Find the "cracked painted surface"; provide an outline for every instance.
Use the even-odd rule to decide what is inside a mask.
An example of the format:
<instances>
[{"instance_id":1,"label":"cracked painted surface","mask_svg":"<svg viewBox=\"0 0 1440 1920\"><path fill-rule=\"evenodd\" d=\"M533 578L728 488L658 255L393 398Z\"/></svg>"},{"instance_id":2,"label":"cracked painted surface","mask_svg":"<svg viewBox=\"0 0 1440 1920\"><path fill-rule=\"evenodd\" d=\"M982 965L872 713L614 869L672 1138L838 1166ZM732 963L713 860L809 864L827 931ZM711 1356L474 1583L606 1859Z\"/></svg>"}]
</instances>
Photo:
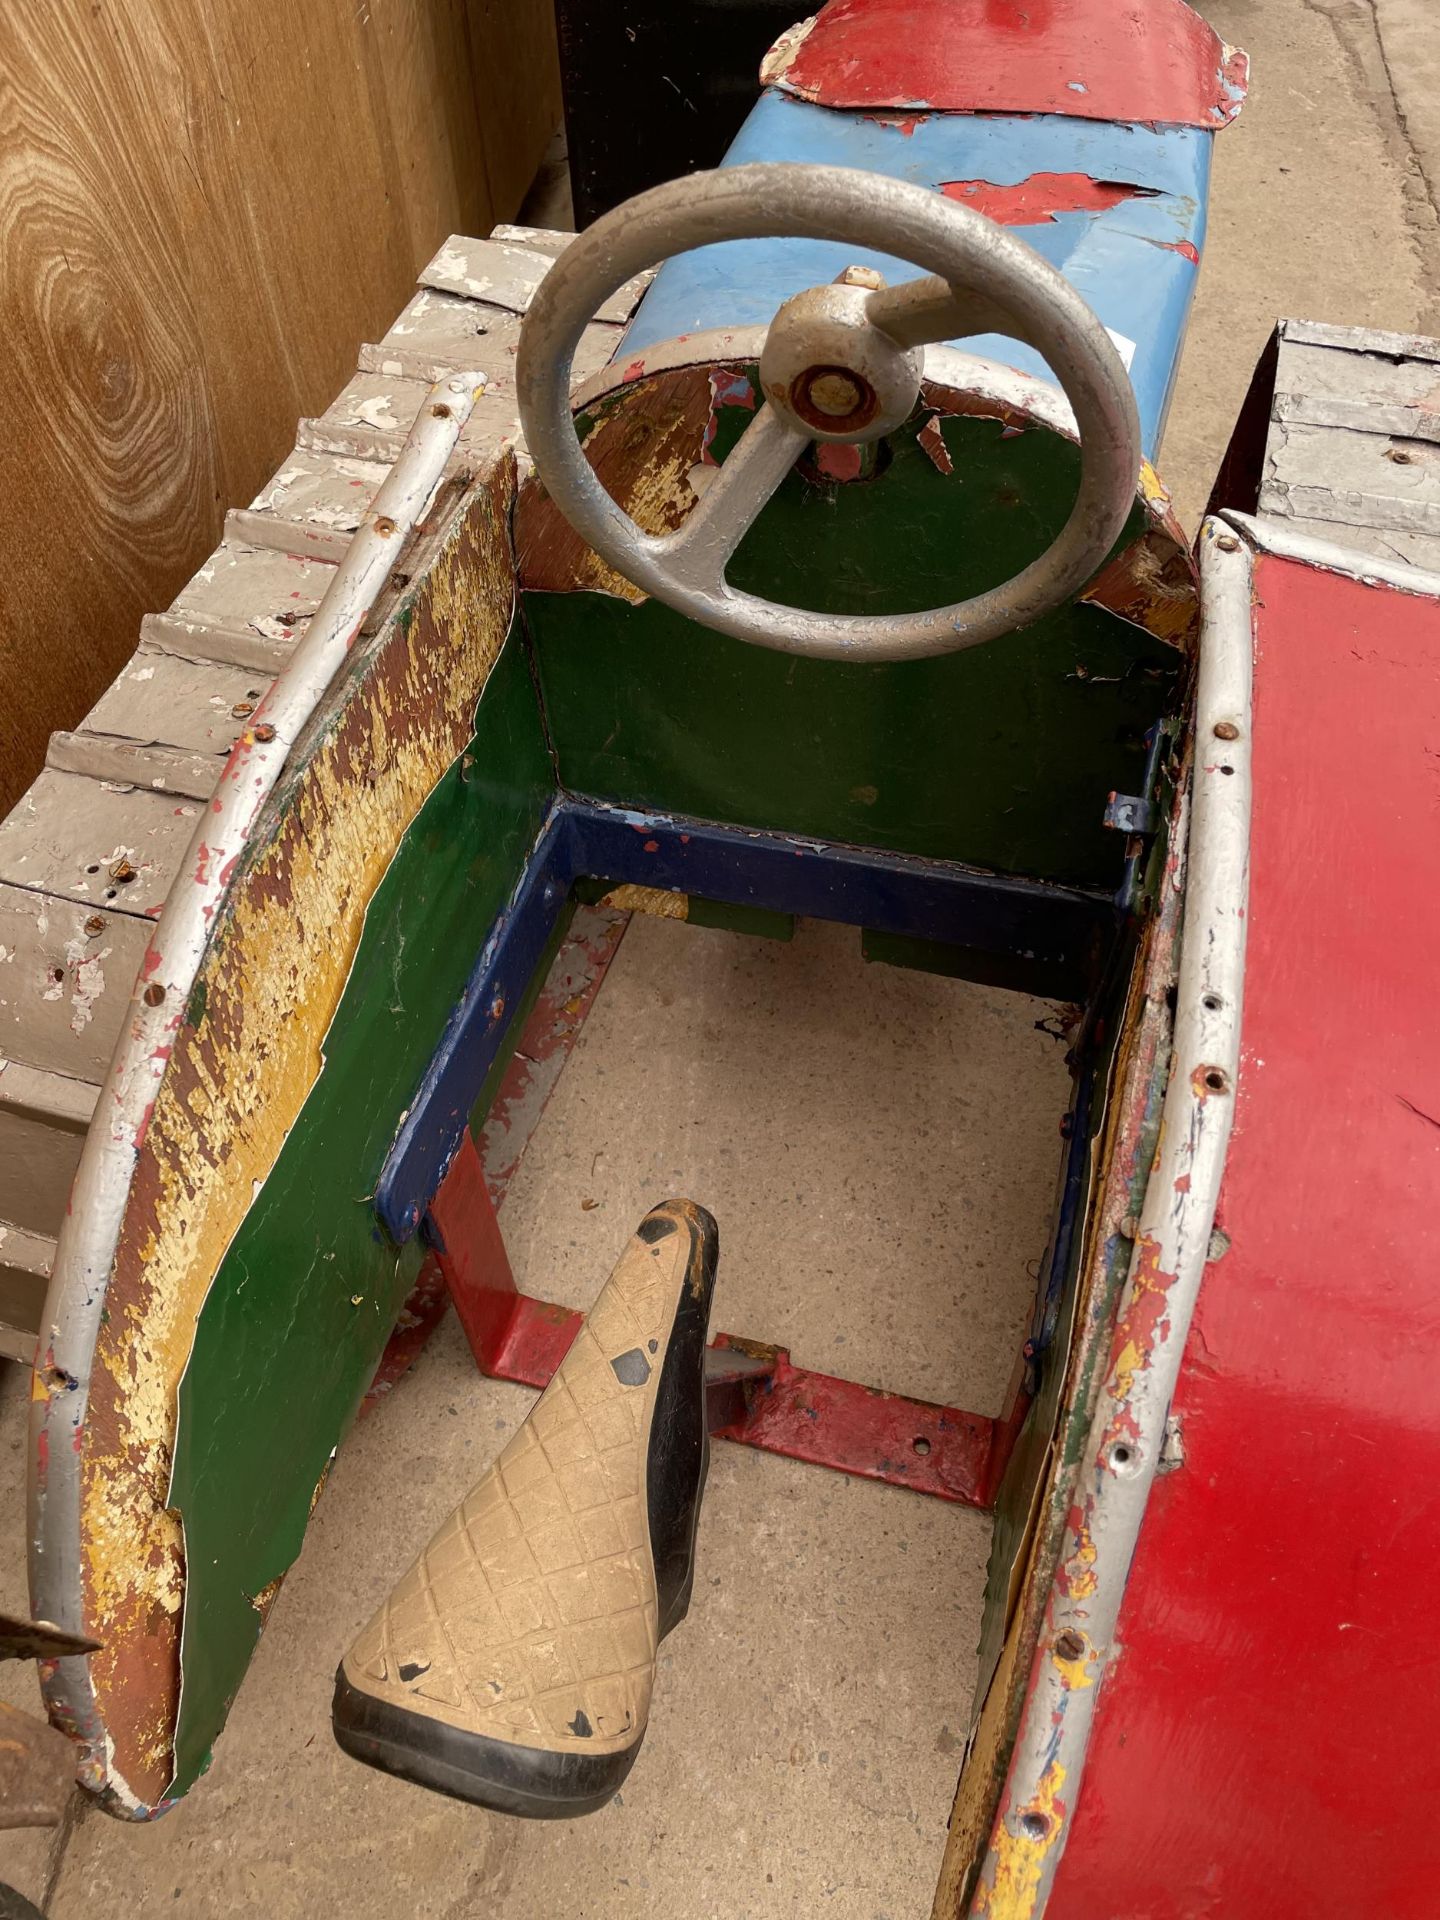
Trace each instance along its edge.
<instances>
[{"instance_id":1,"label":"cracked painted surface","mask_svg":"<svg viewBox=\"0 0 1440 1920\"><path fill-rule=\"evenodd\" d=\"M484 486L421 588L422 606L388 626L383 644L365 661L303 767L287 773L281 808L262 844L253 844L182 1019L177 1017L170 1067L160 1084L138 1161L97 1351L82 1464L85 1610L106 1645L90 1668L109 1735L108 1766L142 1802L158 1803L169 1783L177 1632L185 1565L178 1516L167 1503L177 1391L204 1296L320 1070L329 1024L345 983L367 902L415 811L468 738L469 714L506 631L510 572L503 526L508 475Z\"/></svg>"}]
</instances>

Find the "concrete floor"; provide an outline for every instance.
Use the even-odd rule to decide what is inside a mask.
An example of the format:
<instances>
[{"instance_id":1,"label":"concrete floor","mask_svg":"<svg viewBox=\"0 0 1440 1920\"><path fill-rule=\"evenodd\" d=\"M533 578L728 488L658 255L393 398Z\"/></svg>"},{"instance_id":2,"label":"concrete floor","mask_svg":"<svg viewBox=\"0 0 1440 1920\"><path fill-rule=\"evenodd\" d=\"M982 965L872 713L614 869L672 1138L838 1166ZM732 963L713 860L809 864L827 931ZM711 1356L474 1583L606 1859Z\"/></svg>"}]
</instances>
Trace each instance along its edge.
<instances>
[{"instance_id":1,"label":"concrete floor","mask_svg":"<svg viewBox=\"0 0 1440 1920\"><path fill-rule=\"evenodd\" d=\"M142 1916L316 1913L465 1920L624 1915L919 1920L928 1910L968 1708L987 1530L982 1517L727 1446L714 1449L691 1618L666 1645L646 1750L617 1804L572 1829L501 1822L372 1774L340 1756L327 1732L330 1679L338 1652L415 1550L524 1416L528 1394L478 1378L451 1321L383 1408L347 1442L205 1782L164 1822L135 1831L84 1813L59 1847L45 1834L0 1834L0 1873L64 1920L106 1908ZM588 1304L643 1207L670 1191L692 1192L720 1217L723 1245L715 1324L788 1342L802 1361L989 1412L998 1406L1043 1234L1065 1087L1059 1047L1036 1027L1040 1003L859 964L853 935L809 926L790 948L637 919L504 1208L519 1284L573 1304ZM1183 516L1193 526L1259 350L1279 314L1440 333L1440 31L1431 0L1212 0L1202 10L1254 58L1254 89L1241 121L1217 141L1210 241L1163 463ZM0 1378L0 1484L16 1489L0 1517L0 1607L23 1611L23 1378ZM0 1698L34 1704L33 1673L0 1666Z\"/></svg>"}]
</instances>

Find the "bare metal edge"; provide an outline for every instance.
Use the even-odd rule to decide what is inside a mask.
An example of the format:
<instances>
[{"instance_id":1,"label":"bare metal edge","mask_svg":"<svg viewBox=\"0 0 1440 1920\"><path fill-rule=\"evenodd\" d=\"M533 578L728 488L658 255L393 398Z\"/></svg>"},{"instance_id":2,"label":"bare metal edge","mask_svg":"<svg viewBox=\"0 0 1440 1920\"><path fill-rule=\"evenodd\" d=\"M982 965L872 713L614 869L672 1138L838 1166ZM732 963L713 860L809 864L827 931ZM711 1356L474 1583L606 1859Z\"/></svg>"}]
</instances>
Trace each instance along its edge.
<instances>
[{"instance_id":1,"label":"bare metal edge","mask_svg":"<svg viewBox=\"0 0 1440 1920\"><path fill-rule=\"evenodd\" d=\"M1230 1132L1239 1070L1251 807L1252 549L1220 520L1207 520L1199 540L1203 598L1193 776L1183 883L1186 890L1173 1048L1158 1150L1146 1189L1118 1325L1136 1327L1134 1344L1117 1337L1090 1431L1002 1797L969 1908L971 1916L992 1913L997 1886L1028 1889L1026 1900L1005 1910L1017 1919L1043 1912L1075 1814L1099 1686L1117 1650L1115 1632L1135 1547L1164 1445L1166 1422L1204 1269ZM1160 1291L1166 1303L1153 1333L1143 1335L1145 1297Z\"/></svg>"},{"instance_id":2,"label":"bare metal edge","mask_svg":"<svg viewBox=\"0 0 1440 1920\"><path fill-rule=\"evenodd\" d=\"M1228 509L1221 517L1258 551L1350 577L1365 585L1381 585L1428 598L1440 598L1440 574L1400 561L1386 561L1364 550L1303 533L1284 520L1268 516L1252 516Z\"/></svg>"},{"instance_id":3,"label":"bare metal edge","mask_svg":"<svg viewBox=\"0 0 1440 1920\"><path fill-rule=\"evenodd\" d=\"M304 636L230 754L211 804L202 814L148 948L84 1148L59 1241L39 1340L32 1405L28 1532L30 1588L34 1613L69 1632L83 1634L80 1454L96 1340L139 1151L188 1000L238 861L297 739L313 717L387 580L407 535L428 509L486 377L465 371L436 384L389 476L379 489ZM42 1669L42 1686L52 1718L85 1748L77 1777L116 1812L143 1819L151 1811L115 1770L84 1655Z\"/></svg>"}]
</instances>

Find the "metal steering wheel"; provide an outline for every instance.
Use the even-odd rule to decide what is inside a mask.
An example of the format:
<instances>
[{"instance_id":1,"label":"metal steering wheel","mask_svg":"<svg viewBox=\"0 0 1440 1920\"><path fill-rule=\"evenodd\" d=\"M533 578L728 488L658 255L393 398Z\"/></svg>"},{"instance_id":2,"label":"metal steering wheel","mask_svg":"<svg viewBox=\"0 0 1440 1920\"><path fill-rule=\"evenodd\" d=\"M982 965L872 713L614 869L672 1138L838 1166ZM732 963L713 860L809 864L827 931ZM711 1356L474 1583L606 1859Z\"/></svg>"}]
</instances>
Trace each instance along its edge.
<instances>
[{"instance_id":1,"label":"metal steering wheel","mask_svg":"<svg viewBox=\"0 0 1440 1920\"><path fill-rule=\"evenodd\" d=\"M550 496L589 545L633 584L704 626L778 651L873 662L961 650L1027 625L1075 595L1102 565L1131 511L1140 464L1139 421L1128 375L1108 334L1078 292L1033 249L983 216L918 185L839 167L756 163L689 176L648 191L607 214L569 245L539 285L524 321L517 362L518 405L528 447ZM896 429L918 401L924 343L999 331L1041 352L1070 400L1081 439L1081 478L1072 513L1049 549L1008 582L957 604L914 614L836 615L787 606L730 588L724 571L744 535L798 457L816 440L864 443ZM769 326L759 364L764 403L682 526L663 537L646 534L611 498L593 474L577 438L570 402L570 368L580 335L606 297L633 275L669 255L722 240L806 236L907 258L934 275L879 289L840 283L812 288L785 301Z\"/></svg>"}]
</instances>

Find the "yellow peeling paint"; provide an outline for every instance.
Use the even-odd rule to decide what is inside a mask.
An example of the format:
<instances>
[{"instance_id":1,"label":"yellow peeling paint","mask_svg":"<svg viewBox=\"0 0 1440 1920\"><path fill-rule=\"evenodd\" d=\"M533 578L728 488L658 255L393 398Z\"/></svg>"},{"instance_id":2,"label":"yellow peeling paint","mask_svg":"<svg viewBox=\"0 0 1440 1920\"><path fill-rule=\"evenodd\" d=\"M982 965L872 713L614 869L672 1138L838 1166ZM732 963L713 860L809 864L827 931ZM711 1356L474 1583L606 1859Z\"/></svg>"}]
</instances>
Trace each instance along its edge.
<instances>
[{"instance_id":1,"label":"yellow peeling paint","mask_svg":"<svg viewBox=\"0 0 1440 1920\"><path fill-rule=\"evenodd\" d=\"M678 528L695 506L697 495L688 478L694 463L693 449L687 444L656 447L657 457L637 461L628 467L624 509L644 534L662 535ZM577 560L572 590L596 590L639 605L649 597L587 546ZM635 425L623 407L609 409L592 428L582 445L593 465L603 457L603 443L613 432L633 433Z\"/></svg>"},{"instance_id":2,"label":"yellow peeling paint","mask_svg":"<svg viewBox=\"0 0 1440 1920\"><path fill-rule=\"evenodd\" d=\"M1047 1859L1058 1844L1065 1818L1056 1805L1067 1775L1058 1761L1051 1761L1032 1799L1012 1813L1011 1820L998 1819L992 1838L991 1853L992 1869L985 1874L972 1906L972 1915L990 1920L1033 1920ZM1033 1837L1018 1827L1019 1816L1038 1815L1047 1822L1044 1835Z\"/></svg>"},{"instance_id":3,"label":"yellow peeling paint","mask_svg":"<svg viewBox=\"0 0 1440 1920\"><path fill-rule=\"evenodd\" d=\"M612 909L645 913L655 917L685 921L688 917L689 900L687 895L662 889L626 884L614 889L604 897L601 904Z\"/></svg>"},{"instance_id":4,"label":"yellow peeling paint","mask_svg":"<svg viewBox=\"0 0 1440 1920\"><path fill-rule=\"evenodd\" d=\"M184 1593L180 1517L166 1507L178 1390L207 1291L321 1069L326 1035L347 980L369 902L417 811L468 740L473 709L508 630L514 587L506 530L509 474L477 491L416 597L429 620L389 624L381 645L349 683L328 727L301 768L281 775L290 788L221 914L198 975L208 1014L198 1028L182 1026L161 1086L132 1187L117 1262L124 1310L112 1311L99 1339L81 1488L87 1625L108 1647L91 1662L102 1716L113 1675L111 1652L153 1637L156 1608L175 1619ZM171 1729L164 1711L141 1729L142 1758L158 1770L167 1765Z\"/></svg>"}]
</instances>

